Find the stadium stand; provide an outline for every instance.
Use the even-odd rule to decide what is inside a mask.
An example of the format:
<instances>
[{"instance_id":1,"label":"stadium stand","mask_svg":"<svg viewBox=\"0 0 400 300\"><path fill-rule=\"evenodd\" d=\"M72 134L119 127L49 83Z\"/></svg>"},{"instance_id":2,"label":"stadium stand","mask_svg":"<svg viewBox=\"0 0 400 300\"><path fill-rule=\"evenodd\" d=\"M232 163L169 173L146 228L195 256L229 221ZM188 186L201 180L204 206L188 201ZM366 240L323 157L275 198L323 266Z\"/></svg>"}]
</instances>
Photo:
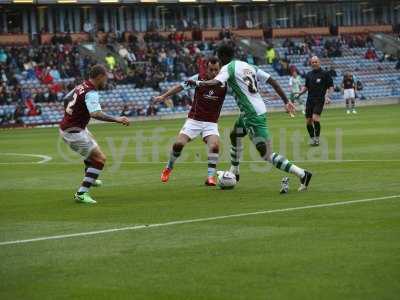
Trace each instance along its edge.
<instances>
[{"instance_id":1,"label":"stadium stand","mask_svg":"<svg viewBox=\"0 0 400 300\"><path fill-rule=\"evenodd\" d=\"M216 41L184 41L184 37L173 34L164 37L153 31L142 35L143 39L132 35L122 38L110 37L102 34L103 41L115 56L121 55L126 61L128 67L124 69L117 66L110 71L111 89L101 92L104 111L114 115L140 116L157 115L161 116L187 112L190 104L190 93L174 99L169 105L153 106L151 99L162 91L180 82L196 72L204 72L204 63L207 56L212 55L216 45ZM63 115L63 96L78 82L84 78L89 67L96 62L93 58L83 55L68 35L54 36L50 41L51 45L32 47L7 46L0 50L0 57L2 80L0 92L0 126L51 124L59 122ZM340 38L334 37L308 36L301 38L277 38L272 41L277 57L271 65L260 62L249 52L237 47L237 57L257 65L277 79L287 93L290 70L295 68L302 74L309 70L308 59L315 54L322 57L322 66L334 71L335 86L339 87L344 72L351 71L363 88L356 94L359 99L375 99L400 96L400 70L396 69L396 61L373 48L372 40L366 35L345 35ZM280 99L263 84L261 90L266 100L266 106L281 106ZM233 97L228 94L222 111L236 111L236 105ZM219 34L219 38L228 41L232 34L223 29ZM341 94L337 88L333 101L341 101ZM372 51L376 56L368 58L367 51Z\"/></svg>"}]
</instances>

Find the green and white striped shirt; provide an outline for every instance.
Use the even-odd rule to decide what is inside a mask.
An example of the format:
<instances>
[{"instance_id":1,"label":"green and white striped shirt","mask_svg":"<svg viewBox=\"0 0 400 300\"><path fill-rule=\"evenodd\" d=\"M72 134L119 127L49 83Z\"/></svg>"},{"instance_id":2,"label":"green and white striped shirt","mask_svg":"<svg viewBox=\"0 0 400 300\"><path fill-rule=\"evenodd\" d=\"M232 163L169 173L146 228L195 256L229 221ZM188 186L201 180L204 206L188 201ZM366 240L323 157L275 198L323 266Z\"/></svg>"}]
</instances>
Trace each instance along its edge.
<instances>
[{"instance_id":1,"label":"green and white striped shirt","mask_svg":"<svg viewBox=\"0 0 400 300\"><path fill-rule=\"evenodd\" d=\"M263 100L259 92L258 86L260 82L264 83L270 78L270 74L267 73L254 66L242 61L234 60L222 67L219 74L214 78L224 84L228 83L234 94L238 106L241 112L248 116L261 115L266 113L266 108Z\"/></svg>"}]
</instances>

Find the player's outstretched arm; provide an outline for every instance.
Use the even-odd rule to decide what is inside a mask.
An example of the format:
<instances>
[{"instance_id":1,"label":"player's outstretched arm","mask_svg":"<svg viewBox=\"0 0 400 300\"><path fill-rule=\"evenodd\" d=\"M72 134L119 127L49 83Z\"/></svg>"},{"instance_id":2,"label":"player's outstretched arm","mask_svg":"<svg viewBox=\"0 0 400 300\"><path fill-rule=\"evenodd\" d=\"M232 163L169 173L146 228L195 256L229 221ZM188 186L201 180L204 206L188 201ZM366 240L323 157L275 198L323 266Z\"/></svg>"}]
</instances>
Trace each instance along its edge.
<instances>
[{"instance_id":1,"label":"player's outstretched arm","mask_svg":"<svg viewBox=\"0 0 400 300\"><path fill-rule=\"evenodd\" d=\"M95 119L102 121L108 122L112 122L119 123L123 125L128 126L130 125L129 119L126 117L114 117L104 113L101 111L97 111L90 113L90 116Z\"/></svg>"},{"instance_id":2,"label":"player's outstretched arm","mask_svg":"<svg viewBox=\"0 0 400 300\"><path fill-rule=\"evenodd\" d=\"M219 86L224 85L219 80L213 79L212 80L202 81L188 80L186 83L190 86L196 87L197 86Z\"/></svg>"},{"instance_id":3,"label":"player's outstretched arm","mask_svg":"<svg viewBox=\"0 0 400 300\"><path fill-rule=\"evenodd\" d=\"M154 101L157 102L162 102L169 98L171 96L177 94L185 89L180 85L176 85L163 94L162 94L158 96L154 97Z\"/></svg>"}]
</instances>

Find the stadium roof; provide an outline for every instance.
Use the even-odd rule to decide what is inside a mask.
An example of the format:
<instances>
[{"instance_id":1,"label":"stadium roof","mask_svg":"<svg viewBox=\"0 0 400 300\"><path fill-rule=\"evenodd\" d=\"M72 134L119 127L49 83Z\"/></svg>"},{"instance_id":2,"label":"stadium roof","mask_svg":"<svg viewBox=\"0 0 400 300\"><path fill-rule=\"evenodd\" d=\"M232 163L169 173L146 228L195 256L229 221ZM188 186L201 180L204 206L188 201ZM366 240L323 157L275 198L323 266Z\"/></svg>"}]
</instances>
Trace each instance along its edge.
<instances>
[{"instance_id":1,"label":"stadium roof","mask_svg":"<svg viewBox=\"0 0 400 300\"><path fill-rule=\"evenodd\" d=\"M141 3L145 4L148 3L171 4L178 3L199 4L222 3L286 3L292 3L297 2L301 3L308 2L360 2L358 1L344 0L340 1L322 0L323 1L311 0L0 0L0 4L102 4L106 3L117 4L132 4Z\"/></svg>"}]
</instances>

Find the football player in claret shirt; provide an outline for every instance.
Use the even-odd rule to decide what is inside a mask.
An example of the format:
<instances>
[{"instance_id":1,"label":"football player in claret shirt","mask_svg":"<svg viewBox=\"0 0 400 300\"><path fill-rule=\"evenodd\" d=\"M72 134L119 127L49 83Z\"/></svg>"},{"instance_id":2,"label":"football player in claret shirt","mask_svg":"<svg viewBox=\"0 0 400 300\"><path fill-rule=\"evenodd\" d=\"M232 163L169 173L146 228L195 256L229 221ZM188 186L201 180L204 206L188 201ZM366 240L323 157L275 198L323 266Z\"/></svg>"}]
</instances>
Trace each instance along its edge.
<instances>
[{"instance_id":1,"label":"football player in claret shirt","mask_svg":"<svg viewBox=\"0 0 400 300\"><path fill-rule=\"evenodd\" d=\"M343 77L342 84L343 94L346 104L346 112L348 115L352 111L353 114L356 114L357 112L355 109L355 95L356 87L355 82L353 76L350 72L346 72ZM350 112L350 104L352 109Z\"/></svg>"},{"instance_id":2,"label":"football player in claret shirt","mask_svg":"<svg viewBox=\"0 0 400 300\"><path fill-rule=\"evenodd\" d=\"M95 184L105 164L106 157L86 127L91 118L103 121L119 123L128 127L130 121L125 117L115 117L105 114L102 110L99 101L99 95L98 91L105 87L107 79L107 71L102 65L96 65L91 68L89 75L89 79L74 88L67 96L70 100L66 106L64 117L60 123L60 134L64 141L69 145L71 149L83 156L85 167L85 175L81 184L75 196L76 201L82 203L97 203L88 193L91 186Z\"/></svg>"},{"instance_id":3,"label":"football player in claret shirt","mask_svg":"<svg viewBox=\"0 0 400 300\"><path fill-rule=\"evenodd\" d=\"M186 144L200 135L208 146L208 168L207 177L205 184L209 186L216 186L215 173L219 155L219 140L218 121L226 93L226 86L214 86L212 87L196 87L193 102L186 121L173 145L167 166L163 170L161 176L161 181L166 182L168 181L174 166L175 161L177 160ZM219 61L215 58L210 58L207 63L207 69L206 74L203 78L198 74L190 77L190 80L208 80L214 78L218 73L220 69ZM184 90L189 88L185 82L172 88L165 93L155 98L156 102L164 101L169 97Z\"/></svg>"}]
</instances>

